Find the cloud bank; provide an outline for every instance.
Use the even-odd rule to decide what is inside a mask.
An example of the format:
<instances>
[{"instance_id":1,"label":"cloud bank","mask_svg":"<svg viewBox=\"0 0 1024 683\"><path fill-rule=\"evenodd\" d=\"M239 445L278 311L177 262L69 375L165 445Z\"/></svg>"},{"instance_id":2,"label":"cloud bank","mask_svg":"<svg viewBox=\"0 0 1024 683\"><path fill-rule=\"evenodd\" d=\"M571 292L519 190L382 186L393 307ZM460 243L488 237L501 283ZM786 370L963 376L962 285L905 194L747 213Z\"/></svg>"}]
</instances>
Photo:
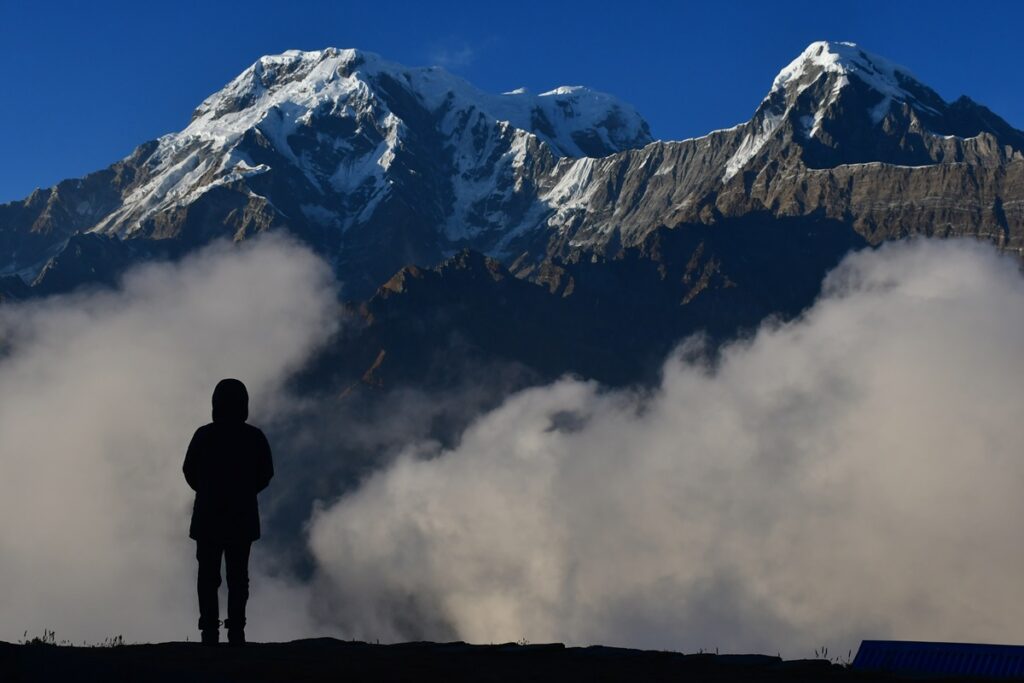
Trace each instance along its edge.
<instances>
[{"instance_id":1,"label":"cloud bank","mask_svg":"<svg viewBox=\"0 0 1024 683\"><path fill-rule=\"evenodd\" d=\"M612 391L574 378L516 393L474 422L452 448L415 439L396 457L393 434L420 434L426 405L447 405L452 396L395 401L380 418L388 457L358 456L355 441L376 453L375 423L314 429L288 416L327 414L282 390L283 384L335 330L339 317L330 269L306 249L274 237L239 246L218 245L176 265L148 265L129 273L122 287L0 309L0 641L53 628L59 637L94 642L121 633L130 641L178 639L195 634L194 547L186 535L192 496L179 470L193 428L209 420L209 392L221 376L241 377L253 395L252 421L277 433L277 479L263 499L264 511L309 511L308 548L317 568L308 582L288 577L281 538L256 544L249 635L258 640L333 634L386 641L412 638L585 643L809 655L816 646L845 651L863 637L1020 642L1024 637L1024 547L1015 541L1024 506L1024 386L1018 368L1024 329L1024 283L1015 261L977 243L918 241L852 254L826 279L820 300L797 321L764 324L755 335L712 354L691 339L666 361L661 384L650 390ZM372 472L357 484L342 473ZM307 434L320 440L318 461Z\"/></svg>"},{"instance_id":2,"label":"cloud bank","mask_svg":"<svg viewBox=\"0 0 1024 683\"><path fill-rule=\"evenodd\" d=\"M277 237L238 246L217 245L176 265L147 265L131 272L117 291L94 292L0 309L0 638L9 642L53 628L58 638L94 642L119 634L132 641L179 639L195 635L194 544L186 536L193 493L184 485L180 467L194 428L210 420L209 398L217 379L234 375L247 383L253 398L252 421L261 425L283 410L280 385L333 330L337 319L335 286L327 266L306 249ZM301 591L282 580L257 574L252 609L254 636L291 637L310 632Z\"/></svg>"},{"instance_id":3,"label":"cloud bank","mask_svg":"<svg viewBox=\"0 0 1024 683\"><path fill-rule=\"evenodd\" d=\"M662 385L650 393L604 391L593 383L571 379L518 393L470 426L457 448L413 447L354 492L319 508L310 524L310 545L320 567L320 612L353 637L391 639L453 637L482 642L519 640L766 652L806 657L821 644L845 651L864 637L1009 642L1024 641L1024 545L1016 541L1024 511L1024 383L1019 369L1024 332L1024 283L1015 261L977 243L916 241L850 255L826 280L819 301L796 322L764 325L753 338L727 346L712 362L693 339L666 362Z\"/></svg>"}]
</instances>

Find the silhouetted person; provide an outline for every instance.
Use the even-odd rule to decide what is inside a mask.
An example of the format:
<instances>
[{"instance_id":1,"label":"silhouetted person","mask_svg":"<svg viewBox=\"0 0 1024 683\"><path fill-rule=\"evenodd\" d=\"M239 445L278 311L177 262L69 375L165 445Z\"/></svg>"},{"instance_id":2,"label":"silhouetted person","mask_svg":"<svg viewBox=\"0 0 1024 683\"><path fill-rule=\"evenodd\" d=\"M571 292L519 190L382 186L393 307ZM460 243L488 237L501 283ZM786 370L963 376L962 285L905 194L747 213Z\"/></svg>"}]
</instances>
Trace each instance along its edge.
<instances>
[{"instance_id":1,"label":"silhouetted person","mask_svg":"<svg viewBox=\"0 0 1024 683\"><path fill-rule=\"evenodd\" d=\"M248 562L251 543L261 536L257 494L267 487L273 475L272 457L268 441L261 430L245 422L248 416L248 395L244 384L236 379L224 379L217 384L212 397L212 422L197 429L188 447L183 467L185 479L196 492L189 536L197 541L199 622L203 644L216 644L219 639L218 589L221 583L221 557L225 559L228 590L228 641L232 644L244 644L245 610L248 594Z\"/></svg>"}]
</instances>

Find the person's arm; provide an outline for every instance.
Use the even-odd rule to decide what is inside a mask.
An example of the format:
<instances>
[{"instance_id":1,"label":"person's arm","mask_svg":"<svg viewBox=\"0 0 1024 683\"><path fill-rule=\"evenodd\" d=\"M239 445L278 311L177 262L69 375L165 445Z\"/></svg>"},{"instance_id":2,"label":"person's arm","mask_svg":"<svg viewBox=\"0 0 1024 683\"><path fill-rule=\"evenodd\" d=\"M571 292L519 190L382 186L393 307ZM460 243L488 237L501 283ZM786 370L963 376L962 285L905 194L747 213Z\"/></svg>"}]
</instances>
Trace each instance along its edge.
<instances>
[{"instance_id":1,"label":"person's arm","mask_svg":"<svg viewBox=\"0 0 1024 683\"><path fill-rule=\"evenodd\" d=\"M198 491L199 481L200 434L200 430L197 430L193 436L188 447L182 469L186 480L189 485L193 490Z\"/></svg>"},{"instance_id":2,"label":"person's arm","mask_svg":"<svg viewBox=\"0 0 1024 683\"><path fill-rule=\"evenodd\" d=\"M274 475L274 471L271 450L268 441L262 431L258 431L256 460L257 464L255 483L255 489L257 493L265 489Z\"/></svg>"}]
</instances>

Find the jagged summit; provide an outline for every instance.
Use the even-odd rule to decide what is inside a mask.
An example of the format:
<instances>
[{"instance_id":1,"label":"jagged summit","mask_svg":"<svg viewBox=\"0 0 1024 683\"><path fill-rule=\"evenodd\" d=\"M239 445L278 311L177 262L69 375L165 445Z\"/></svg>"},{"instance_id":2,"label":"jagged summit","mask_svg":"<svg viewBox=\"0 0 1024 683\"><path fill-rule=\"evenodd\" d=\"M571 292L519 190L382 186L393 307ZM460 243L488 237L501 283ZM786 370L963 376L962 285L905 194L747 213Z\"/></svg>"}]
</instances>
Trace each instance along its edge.
<instances>
[{"instance_id":1,"label":"jagged summit","mask_svg":"<svg viewBox=\"0 0 1024 683\"><path fill-rule=\"evenodd\" d=\"M906 67L894 64L889 60L864 50L855 43L843 41L815 41L810 44L794 59L780 71L773 81L772 90L784 87L791 81L799 79L802 75L815 68L822 72L830 72L848 74L856 72L863 72L870 76L879 73L890 75L898 71L906 76L913 78L912 72Z\"/></svg>"},{"instance_id":2,"label":"jagged summit","mask_svg":"<svg viewBox=\"0 0 1024 683\"><path fill-rule=\"evenodd\" d=\"M380 209L390 203L404 206L424 201L400 194L427 179L425 210L433 214L427 222L443 221L450 236L465 237L481 227L496 229L508 222L508 211L482 213L476 207L498 187L514 185L515 166L528 148L542 148L550 158L604 156L650 143L649 126L632 107L612 96L578 86L561 87L535 96L522 90L504 94L489 94L438 67L406 67L361 50L329 48L316 51L293 51L261 57L226 86L203 101L184 130L161 137L152 151L147 151L142 168L120 206L89 229L116 236L166 234L157 217L181 210L219 190L242 191L245 207L237 207L250 219L238 228L244 232L263 229L283 220L294 228L300 222L314 230L337 234L371 222L375 214L387 221L389 230L404 222Z\"/></svg>"},{"instance_id":3,"label":"jagged summit","mask_svg":"<svg viewBox=\"0 0 1024 683\"><path fill-rule=\"evenodd\" d=\"M788 104L794 103L803 91L823 77L828 81L825 105L839 96L842 90L850 86L852 78L878 96L878 101L871 106L868 115L872 123L880 124L893 107L904 103L925 116L940 117L947 104L939 94L920 81L906 67L902 67L884 57L866 51L854 43L826 41L817 41L809 45L775 77L768 98L781 93ZM820 126L820 116L816 122Z\"/></svg>"},{"instance_id":4,"label":"jagged summit","mask_svg":"<svg viewBox=\"0 0 1024 683\"><path fill-rule=\"evenodd\" d=\"M808 167L827 168L845 164L874 162L914 166L970 160L989 164L1015 157L1024 149L1024 135L988 110L965 97L948 104L936 91L919 81L910 70L848 42L817 41L811 44L776 76L769 91L746 127L743 141L727 163L721 182L726 182L764 158L798 156Z\"/></svg>"},{"instance_id":5,"label":"jagged summit","mask_svg":"<svg viewBox=\"0 0 1024 683\"><path fill-rule=\"evenodd\" d=\"M966 96L949 103L906 69L848 42L814 42L777 75L749 121L690 140L653 143L646 123L633 108L611 96L579 86L563 86L535 94L521 88L501 94L485 92L439 67L406 67L366 51L331 48L263 56L198 106L187 128L147 143L113 166L0 207L0 276L16 275L35 292L65 290L101 271L111 278L124 264L161 254L179 255L219 237L241 240L266 230L286 230L328 257L351 296L367 296L407 263L433 265L467 247L506 262L517 276L554 282L550 259L583 260L613 258L627 248L644 247L657 229L710 224L756 215L783 217L828 216L875 240L937 229L995 239L1016 249L1024 241L1017 177L1024 161L1024 134ZM18 282L10 279L6 296L18 297ZM968 195L976 210L963 212Z\"/></svg>"},{"instance_id":6,"label":"jagged summit","mask_svg":"<svg viewBox=\"0 0 1024 683\"><path fill-rule=\"evenodd\" d=\"M884 97L872 112L872 116L877 122L883 118L892 102L906 102L925 111L937 113L936 106L944 103L939 95L919 81L909 69L894 63L883 57L867 52L854 43L848 42L817 41L811 44L795 59L778 73L772 84L771 92L795 90L797 94L824 74L833 74L837 77L833 88L841 88L849 84L849 77L856 78Z\"/></svg>"},{"instance_id":7,"label":"jagged summit","mask_svg":"<svg viewBox=\"0 0 1024 683\"><path fill-rule=\"evenodd\" d=\"M297 109L298 118L325 106L342 115L345 106L358 107L397 85L406 89L429 111L475 109L494 121L506 121L516 128L532 132L561 156L601 156L651 142L648 125L633 107L610 95L581 86L561 86L535 96L522 88L501 94L487 93L440 67L409 67L385 60L375 53L354 49L327 48L315 51L286 50L283 54L263 56L221 90L207 98L193 113L193 123L183 133L231 134L259 124L273 107Z\"/></svg>"}]
</instances>

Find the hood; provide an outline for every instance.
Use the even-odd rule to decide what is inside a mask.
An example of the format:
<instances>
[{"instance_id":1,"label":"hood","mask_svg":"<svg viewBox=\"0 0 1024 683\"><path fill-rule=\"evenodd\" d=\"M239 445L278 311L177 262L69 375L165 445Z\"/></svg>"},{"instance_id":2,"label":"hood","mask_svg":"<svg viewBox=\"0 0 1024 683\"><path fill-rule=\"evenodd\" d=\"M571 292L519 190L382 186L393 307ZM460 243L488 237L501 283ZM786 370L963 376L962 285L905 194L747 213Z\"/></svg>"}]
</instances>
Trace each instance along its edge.
<instances>
[{"instance_id":1,"label":"hood","mask_svg":"<svg viewBox=\"0 0 1024 683\"><path fill-rule=\"evenodd\" d=\"M216 385L212 398L212 418L214 422L245 422L248 416L248 394L245 386L240 380L228 378L222 380Z\"/></svg>"}]
</instances>

